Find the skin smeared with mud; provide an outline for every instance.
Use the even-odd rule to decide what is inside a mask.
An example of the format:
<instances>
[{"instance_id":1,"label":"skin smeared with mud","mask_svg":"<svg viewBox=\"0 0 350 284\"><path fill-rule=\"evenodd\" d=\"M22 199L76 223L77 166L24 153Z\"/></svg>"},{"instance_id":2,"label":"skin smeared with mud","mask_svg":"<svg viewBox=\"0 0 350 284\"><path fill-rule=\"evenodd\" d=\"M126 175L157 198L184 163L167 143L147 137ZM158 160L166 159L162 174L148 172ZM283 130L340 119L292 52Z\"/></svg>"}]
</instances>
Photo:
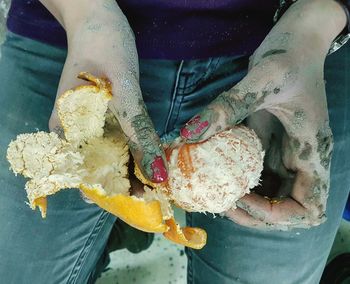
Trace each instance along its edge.
<instances>
[{"instance_id":1,"label":"skin smeared with mud","mask_svg":"<svg viewBox=\"0 0 350 284\"><path fill-rule=\"evenodd\" d=\"M241 123L246 116L252 111L252 109L264 102L265 97L269 95L272 91L263 90L259 92L257 91L250 91L240 96L241 91L235 87L228 92L222 93L218 98L214 100L210 106L210 112L206 112L196 116L186 124L186 128L181 129L181 135L190 141L192 140L197 141L208 129L211 124L216 122L221 119L224 120L225 125L235 125ZM223 126L217 125L216 129L219 131L225 129L221 127ZM220 108L220 112L216 110Z\"/></svg>"},{"instance_id":2,"label":"skin smeared with mud","mask_svg":"<svg viewBox=\"0 0 350 284\"><path fill-rule=\"evenodd\" d=\"M306 118L306 115L304 110L302 109L296 109L294 112L293 126L296 128L302 128L305 123L304 122Z\"/></svg>"},{"instance_id":3,"label":"skin smeared with mud","mask_svg":"<svg viewBox=\"0 0 350 284\"><path fill-rule=\"evenodd\" d=\"M112 99L109 103L109 107L119 122L127 138L130 149L137 163L146 177L154 182L164 182L167 177L167 172L164 152L160 147L160 143L152 122L148 115L143 99L139 83L139 66L134 34L126 18L116 1L111 0L93 1L89 7L83 7L76 22L71 20L73 26L66 26L69 50L67 59L59 87L58 94L62 93L67 89L72 88L72 79L82 70L87 70L97 76L107 77L112 85ZM51 129L55 128L55 124L59 123L52 118Z\"/></svg>"},{"instance_id":4,"label":"skin smeared with mud","mask_svg":"<svg viewBox=\"0 0 350 284\"><path fill-rule=\"evenodd\" d=\"M152 123L149 117L144 115L138 115L134 117L131 123L132 126L135 130L136 138L139 142L137 147L135 143L131 143L132 151L142 151L143 156L142 157L141 163L147 174L147 176L152 178L152 180L165 181L167 176L165 172L163 172L165 165L163 161L165 160L165 156L153 142L157 138L150 139L153 134Z\"/></svg>"},{"instance_id":5,"label":"skin smeared with mud","mask_svg":"<svg viewBox=\"0 0 350 284\"><path fill-rule=\"evenodd\" d=\"M263 58L273 55L286 53L287 51L284 49L274 49L270 50L264 53L261 57L262 58Z\"/></svg>"},{"instance_id":6,"label":"skin smeared with mud","mask_svg":"<svg viewBox=\"0 0 350 284\"><path fill-rule=\"evenodd\" d=\"M323 62L327 52L326 46L322 51L322 55L316 56L307 50L299 50L295 47L306 39L291 31L289 22L281 31L275 27L254 54L251 59L249 72L245 78L230 90L221 94L206 108L197 115L181 130L181 134L187 143L201 142L217 132L228 128L240 123L256 111L263 110L276 117L284 127L285 132L282 138L280 159L266 159L274 163L270 169L282 179L279 191L285 193L284 197L268 200L254 192L245 196L235 204L241 211L230 210L225 214L238 224L270 230L289 230L293 228L307 228L318 225L325 221L325 212L330 180L329 164L331 159L332 139L328 124L327 104L323 79ZM301 8L299 0L295 7Z\"/></svg>"},{"instance_id":7,"label":"skin smeared with mud","mask_svg":"<svg viewBox=\"0 0 350 284\"><path fill-rule=\"evenodd\" d=\"M277 88L274 88L273 92L274 94L278 94L280 92L280 88L276 87Z\"/></svg>"},{"instance_id":8,"label":"skin smeared with mud","mask_svg":"<svg viewBox=\"0 0 350 284\"><path fill-rule=\"evenodd\" d=\"M283 224L289 228L300 226L311 226L320 224L325 209L326 199L325 187L329 188L329 167L332 145L331 135L325 130L328 126L328 117L323 78L323 65L330 44L336 35L340 33L346 22L343 10L333 11L332 25L326 22L333 6L339 5L333 1L322 1L322 10L319 6L321 1L298 0L277 23L253 55L247 76L232 89L221 95L181 130L181 135L188 142L194 142L209 138L217 131L221 131L241 122L255 111L263 109L280 120L286 131L282 152L284 166L295 174L294 186L289 196L279 203L275 203L253 194L242 201L250 212L255 216L265 218L261 225L257 219L243 221L232 213L229 217L241 224L248 225L253 223L263 227L277 227ZM95 1L85 8L89 14L84 16L85 24L78 23L77 28L66 27L69 45L69 52L60 84L61 92L72 87L71 80L79 71L86 70L109 78L113 86L113 97L110 107L128 138L130 147L136 160L149 179L156 176L161 179L165 173L161 161L164 156L159 147L159 142L143 103L139 103L142 98L139 82L139 72L136 47L131 29L125 17L115 1L111 0ZM301 12L315 11L315 6L321 16L305 23L299 16ZM72 67L74 62L79 62L79 66ZM323 190L318 198L319 189Z\"/></svg>"},{"instance_id":9,"label":"skin smeared with mud","mask_svg":"<svg viewBox=\"0 0 350 284\"><path fill-rule=\"evenodd\" d=\"M63 128L61 127L63 126L58 125L51 130L56 133L60 138L64 138L65 137Z\"/></svg>"},{"instance_id":10,"label":"skin smeared with mud","mask_svg":"<svg viewBox=\"0 0 350 284\"><path fill-rule=\"evenodd\" d=\"M312 146L307 142L305 142L301 153L300 153L298 157L300 158L298 159L304 160L308 160L310 158L312 151Z\"/></svg>"},{"instance_id":11,"label":"skin smeared with mud","mask_svg":"<svg viewBox=\"0 0 350 284\"><path fill-rule=\"evenodd\" d=\"M291 140L291 144L293 148L294 151L298 151L299 150L301 145L299 140L296 138L292 137Z\"/></svg>"},{"instance_id":12,"label":"skin smeared with mud","mask_svg":"<svg viewBox=\"0 0 350 284\"><path fill-rule=\"evenodd\" d=\"M318 131L316 135L317 143L317 151L319 155L321 163L321 165L326 169L330 168L329 167L331 158L333 138L330 127L324 126Z\"/></svg>"},{"instance_id":13,"label":"skin smeared with mud","mask_svg":"<svg viewBox=\"0 0 350 284\"><path fill-rule=\"evenodd\" d=\"M318 5L305 0L300 0L294 4L291 9L286 15L287 20L281 20L277 23L251 58L249 71L246 77L230 90L223 93L181 130L181 135L188 143L199 142L209 138L217 131L229 128L243 120L256 111L263 110L276 117L282 124L285 130L283 137L281 167L292 173L293 180L289 181L282 176L289 188L284 189L288 194L277 202L265 198L254 193L245 196L237 203L238 209L228 211L225 215L239 224L252 227L267 229L289 230L293 228L307 228L318 225L325 221L325 212L330 180L329 164L332 146L331 133L324 129L329 129L327 105L323 75L324 60L327 54L330 44L336 35L342 30L343 25L335 32L326 34L322 31L322 41L317 47L317 52L312 48L315 44L314 39L304 34L314 35L319 29L320 22L310 29L310 22L300 28L299 13L305 9L312 10L307 5ZM323 1L322 5L334 6L334 3Z\"/></svg>"}]
</instances>

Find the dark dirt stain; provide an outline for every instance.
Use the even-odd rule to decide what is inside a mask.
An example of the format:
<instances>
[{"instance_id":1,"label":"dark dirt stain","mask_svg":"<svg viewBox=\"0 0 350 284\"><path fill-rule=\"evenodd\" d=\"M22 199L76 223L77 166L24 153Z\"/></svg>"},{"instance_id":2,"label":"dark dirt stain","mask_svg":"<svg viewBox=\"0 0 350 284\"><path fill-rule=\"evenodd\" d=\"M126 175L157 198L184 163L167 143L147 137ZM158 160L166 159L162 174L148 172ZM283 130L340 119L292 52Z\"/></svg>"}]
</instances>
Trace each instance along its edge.
<instances>
[{"instance_id":1,"label":"dark dirt stain","mask_svg":"<svg viewBox=\"0 0 350 284\"><path fill-rule=\"evenodd\" d=\"M301 145L300 141L296 138L291 138L291 144L293 148L293 150L297 150L299 149Z\"/></svg>"},{"instance_id":2,"label":"dark dirt stain","mask_svg":"<svg viewBox=\"0 0 350 284\"><path fill-rule=\"evenodd\" d=\"M330 162L332 154L332 149L333 137L331 131L329 127L324 127L320 129L316 135L317 143L317 151L319 154L321 165L326 169L330 168L329 167Z\"/></svg>"},{"instance_id":3,"label":"dark dirt stain","mask_svg":"<svg viewBox=\"0 0 350 284\"><path fill-rule=\"evenodd\" d=\"M297 119L303 120L305 117L306 116L304 110L300 109L296 109L298 110L295 110L294 115Z\"/></svg>"},{"instance_id":4,"label":"dark dirt stain","mask_svg":"<svg viewBox=\"0 0 350 284\"><path fill-rule=\"evenodd\" d=\"M266 58L266 57L275 55L280 54L282 54L288 52L284 49L274 49L270 50L266 52L262 55L262 58Z\"/></svg>"},{"instance_id":5,"label":"dark dirt stain","mask_svg":"<svg viewBox=\"0 0 350 284\"><path fill-rule=\"evenodd\" d=\"M280 92L280 88L276 88L278 87L274 88L273 92L274 94L278 94Z\"/></svg>"},{"instance_id":6,"label":"dark dirt stain","mask_svg":"<svg viewBox=\"0 0 350 284\"><path fill-rule=\"evenodd\" d=\"M303 160L307 160L309 159L312 152L312 148L311 144L310 144L307 142L305 142L302 151L299 155L299 159Z\"/></svg>"},{"instance_id":7,"label":"dark dirt stain","mask_svg":"<svg viewBox=\"0 0 350 284\"><path fill-rule=\"evenodd\" d=\"M257 93L255 92L249 92L245 95L244 99L247 104L251 104L255 103L255 102L257 98Z\"/></svg>"}]
</instances>

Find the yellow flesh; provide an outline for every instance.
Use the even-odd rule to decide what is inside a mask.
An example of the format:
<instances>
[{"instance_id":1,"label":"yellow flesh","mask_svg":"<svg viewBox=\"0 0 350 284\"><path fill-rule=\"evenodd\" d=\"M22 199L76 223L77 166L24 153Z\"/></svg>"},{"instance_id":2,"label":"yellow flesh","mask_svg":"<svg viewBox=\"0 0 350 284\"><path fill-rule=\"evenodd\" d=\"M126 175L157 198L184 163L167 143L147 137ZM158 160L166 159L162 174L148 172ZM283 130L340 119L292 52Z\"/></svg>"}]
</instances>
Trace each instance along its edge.
<instances>
[{"instance_id":1,"label":"yellow flesh","mask_svg":"<svg viewBox=\"0 0 350 284\"><path fill-rule=\"evenodd\" d=\"M170 229L166 232L162 234L169 240L178 244L186 246L195 249L200 249L204 247L206 243L207 239L207 235L205 231L203 229L192 227L188 227L180 228L180 227L176 222L174 218L170 218L172 219L166 220L166 224L168 225Z\"/></svg>"},{"instance_id":2,"label":"yellow flesh","mask_svg":"<svg viewBox=\"0 0 350 284\"><path fill-rule=\"evenodd\" d=\"M47 198L45 197L41 197L36 199L35 199L34 203L35 207L38 206L41 213L42 218L46 218L47 208Z\"/></svg>"},{"instance_id":3,"label":"yellow flesh","mask_svg":"<svg viewBox=\"0 0 350 284\"><path fill-rule=\"evenodd\" d=\"M148 232L161 233L168 231L168 226L163 223L163 219L159 201L152 201L148 203L139 198L119 194L112 196L107 196L99 192L99 190L94 189L90 189L82 185L80 188L89 199L94 202L100 207L120 218L130 225L140 230Z\"/></svg>"},{"instance_id":4,"label":"yellow flesh","mask_svg":"<svg viewBox=\"0 0 350 284\"><path fill-rule=\"evenodd\" d=\"M87 180L91 184L96 183L103 186L104 190L96 189L80 183L80 189L85 195L88 198L102 208L113 214L132 226L143 231L157 233L163 233L166 238L176 243L196 249L200 249L205 245L207 236L205 231L199 228L192 228L190 227L180 228L173 217L163 215L161 208L161 203L157 200L146 201L143 199L128 195L128 192L116 188L116 185L112 186L102 181L111 179L107 171L102 171L103 167L97 162L96 157L92 156L92 163L98 170L96 176L90 175L93 180ZM87 97L90 91L94 93L98 93L111 96L110 90L111 88L110 83L106 80L96 78L89 74L85 73L81 73L80 78L94 82L97 86L85 86L79 87L74 90L66 92L65 96L71 96L77 91L82 92L85 87ZM47 206L47 200L46 195L34 199L34 206L39 207L42 218L46 218ZM154 187L161 187L165 185L154 184L145 179L137 166L135 164L135 173L142 183ZM126 188L128 187L126 174L120 171L120 182L119 187ZM102 152L103 160L109 165L113 164L113 161L108 161ZM101 136L101 141L105 142L116 143L111 139L103 139ZM111 155L112 159L121 154L115 152L115 155ZM67 130L65 126L66 137L68 135ZM101 181L96 177L101 175ZM101 149L104 147L100 146L95 148ZM93 140L89 143L93 146ZM87 156L86 162L90 161ZM101 171L106 174L98 172ZM123 176L125 180L122 180Z\"/></svg>"}]
</instances>

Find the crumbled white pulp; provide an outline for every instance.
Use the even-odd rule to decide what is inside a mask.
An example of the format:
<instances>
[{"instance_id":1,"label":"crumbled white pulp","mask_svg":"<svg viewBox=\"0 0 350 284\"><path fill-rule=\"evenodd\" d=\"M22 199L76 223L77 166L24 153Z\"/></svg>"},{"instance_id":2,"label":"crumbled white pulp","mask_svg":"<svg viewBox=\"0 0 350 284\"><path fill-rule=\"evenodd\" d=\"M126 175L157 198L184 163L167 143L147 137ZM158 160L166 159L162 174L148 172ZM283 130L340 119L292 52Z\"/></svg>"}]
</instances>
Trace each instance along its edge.
<instances>
[{"instance_id":1,"label":"crumbled white pulp","mask_svg":"<svg viewBox=\"0 0 350 284\"><path fill-rule=\"evenodd\" d=\"M258 185L263 165L263 160L264 154L261 143L255 132L243 126L239 126L220 133L212 137L205 142L198 144L194 147L190 147L190 154L193 168L193 172L189 175L184 174L178 164L178 157L180 148L175 149L171 154L169 166L169 180L170 196L176 204L188 211L217 213L221 213L231 208L236 208L235 202L253 188Z\"/></svg>"}]
</instances>

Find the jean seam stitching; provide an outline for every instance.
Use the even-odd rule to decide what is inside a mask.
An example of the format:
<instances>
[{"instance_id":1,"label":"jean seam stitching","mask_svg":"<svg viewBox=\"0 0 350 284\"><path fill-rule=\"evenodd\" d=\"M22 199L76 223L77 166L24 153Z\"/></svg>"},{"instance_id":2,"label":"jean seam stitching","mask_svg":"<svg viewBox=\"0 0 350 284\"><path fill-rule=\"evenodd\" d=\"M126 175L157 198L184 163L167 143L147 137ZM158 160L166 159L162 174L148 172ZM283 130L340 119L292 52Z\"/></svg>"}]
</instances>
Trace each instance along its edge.
<instances>
[{"instance_id":1,"label":"jean seam stitching","mask_svg":"<svg viewBox=\"0 0 350 284\"><path fill-rule=\"evenodd\" d=\"M103 225L106 221L108 216L109 216L109 213L103 210L89 235L89 236L85 242L85 243L71 271L71 273L68 279L67 283L76 283L77 278L81 271L81 269L82 265L88 254L89 250L92 246L93 245L97 235L100 230L103 226Z\"/></svg>"},{"instance_id":2,"label":"jean seam stitching","mask_svg":"<svg viewBox=\"0 0 350 284\"><path fill-rule=\"evenodd\" d=\"M202 76L193 83L189 85L183 87L179 87L178 89L183 91L189 88L193 87L197 85L206 78L208 74L212 72L212 70L215 70L217 66L220 61L220 58L215 58L217 59L215 64L214 66L210 68L214 60L214 58L210 58L210 62L208 67L206 71L203 76Z\"/></svg>"},{"instance_id":3,"label":"jean seam stitching","mask_svg":"<svg viewBox=\"0 0 350 284\"><path fill-rule=\"evenodd\" d=\"M178 68L175 81L174 88L172 95L170 109L167 118L164 128L164 132L166 133L169 126L170 121L174 107L177 95L176 97L176 95L178 90L178 86L179 86L181 72L183 68L184 60L182 60Z\"/></svg>"},{"instance_id":4,"label":"jean seam stitching","mask_svg":"<svg viewBox=\"0 0 350 284\"><path fill-rule=\"evenodd\" d=\"M180 112L182 103L183 103L184 98L183 94L181 97L181 100L178 104L178 106L177 110L176 115L173 120L174 120L173 125L175 125L179 117Z\"/></svg>"}]
</instances>

